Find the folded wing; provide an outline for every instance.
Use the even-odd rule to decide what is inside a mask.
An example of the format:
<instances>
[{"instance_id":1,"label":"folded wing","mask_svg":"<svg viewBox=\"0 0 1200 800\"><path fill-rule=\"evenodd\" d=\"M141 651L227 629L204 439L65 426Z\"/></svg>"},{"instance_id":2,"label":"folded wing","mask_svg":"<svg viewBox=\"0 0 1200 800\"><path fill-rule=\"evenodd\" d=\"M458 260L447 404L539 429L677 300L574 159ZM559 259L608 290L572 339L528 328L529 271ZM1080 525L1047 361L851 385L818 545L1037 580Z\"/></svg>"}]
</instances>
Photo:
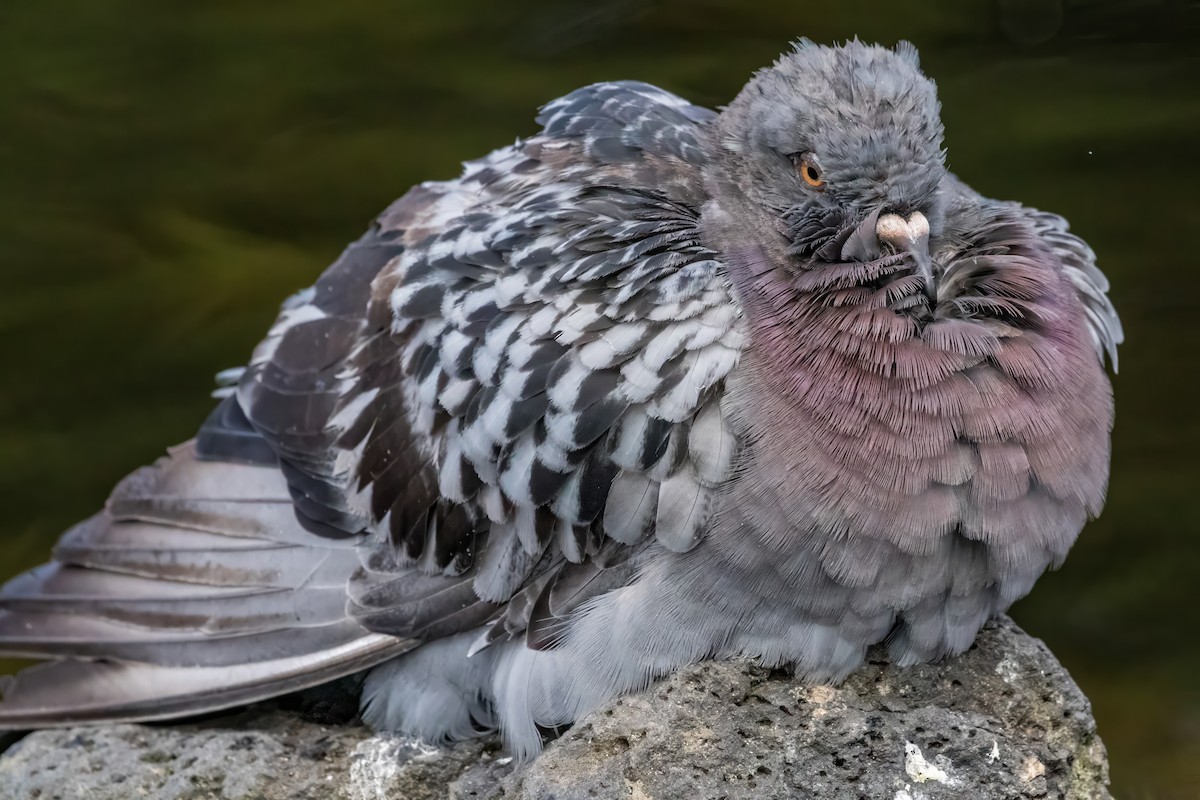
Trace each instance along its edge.
<instances>
[{"instance_id":1,"label":"folded wing","mask_svg":"<svg viewBox=\"0 0 1200 800\"><path fill-rule=\"evenodd\" d=\"M5 690L0 726L178 715L247 702L363 669L428 640L478 628L476 649L523 637L528 647L554 647L556 628L590 598L629 582L644 548L689 549L706 530L712 491L734 467L739 448L722 415L722 386L742 347L740 316L717 257L701 243L696 224L702 202L700 129L713 114L645 84L617 83L586 87L544 108L542 134L469 164L461 180L418 186L394 204L311 288L292 297L228 395L191 443L119 485L105 511L65 535L52 563L14 580L0 591L0 650L55 660L22 673Z\"/></svg>"}]
</instances>

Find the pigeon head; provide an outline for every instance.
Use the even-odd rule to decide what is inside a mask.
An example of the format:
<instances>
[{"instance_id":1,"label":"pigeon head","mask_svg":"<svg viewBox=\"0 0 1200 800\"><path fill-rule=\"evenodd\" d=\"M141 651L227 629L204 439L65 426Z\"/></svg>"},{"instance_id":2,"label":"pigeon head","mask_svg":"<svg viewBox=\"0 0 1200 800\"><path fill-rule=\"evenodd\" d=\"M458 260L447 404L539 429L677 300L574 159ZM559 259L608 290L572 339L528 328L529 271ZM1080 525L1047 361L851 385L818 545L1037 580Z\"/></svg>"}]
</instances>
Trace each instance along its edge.
<instances>
[{"instance_id":1,"label":"pigeon head","mask_svg":"<svg viewBox=\"0 0 1200 800\"><path fill-rule=\"evenodd\" d=\"M915 47L904 41L894 50L853 41L839 47L825 47L803 40L773 65L757 73L722 114L716 125L710 170L734 229L746 232L769 249L779 247L805 267L813 268L832 263L870 262L896 252L911 255L929 293L932 282L928 240L940 226L938 188L946 174L943 132L935 86L920 70Z\"/></svg>"}]
</instances>

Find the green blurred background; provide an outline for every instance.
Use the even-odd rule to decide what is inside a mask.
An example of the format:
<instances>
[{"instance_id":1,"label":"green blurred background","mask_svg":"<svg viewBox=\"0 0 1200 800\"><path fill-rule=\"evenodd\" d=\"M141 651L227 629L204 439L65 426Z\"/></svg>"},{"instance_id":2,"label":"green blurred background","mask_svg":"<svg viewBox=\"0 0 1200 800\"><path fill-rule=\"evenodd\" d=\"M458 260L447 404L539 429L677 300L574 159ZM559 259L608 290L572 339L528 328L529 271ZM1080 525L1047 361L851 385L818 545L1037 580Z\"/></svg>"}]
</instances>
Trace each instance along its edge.
<instances>
[{"instance_id":1,"label":"green blurred background","mask_svg":"<svg viewBox=\"0 0 1200 800\"><path fill-rule=\"evenodd\" d=\"M10 0L0 7L0 535L0 579L40 562L61 530L99 507L115 480L191 434L209 409L213 372L242 363L288 293L309 283L382 207L416 181L455 176L459 163L534 131L533 109L583 83L616 77L649 80L709 106L728 102L751 71L770 62L795 37L915 42L942 95L951 167L982 192L1064 213L1098 252L1129 335L1121 354L1112 487L1106 514L1086 530L1064 569L1045 578L1013 614L1032 633L1045 639L1091 697L1111 758L1115 792L1122 798L1200 798L1200 486L1197 357L1200 346L1200 268L1195 253L1200 214L1200 10L1195 2L1016 0L865 3L566 0L513 3L453 0L168 3L160 0Z\"/></svg>"}]
</instances>

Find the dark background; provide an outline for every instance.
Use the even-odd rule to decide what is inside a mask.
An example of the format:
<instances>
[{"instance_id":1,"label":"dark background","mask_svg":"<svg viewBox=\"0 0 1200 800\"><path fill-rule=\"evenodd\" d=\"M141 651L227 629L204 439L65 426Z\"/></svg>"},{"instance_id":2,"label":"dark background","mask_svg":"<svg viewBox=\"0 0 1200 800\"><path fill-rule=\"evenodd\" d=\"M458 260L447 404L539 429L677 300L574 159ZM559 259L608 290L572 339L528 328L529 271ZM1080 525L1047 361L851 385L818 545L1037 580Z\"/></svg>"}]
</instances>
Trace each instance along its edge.
<instances>
[{"instance_id":1,"label":"dark background","mask_svg":"<svg viewBox=\"0 0 1200 800\"><path fill-rule=\"evenodd\" d=\"M0 9L0 579L41 561L61 530L99 507L116 479L191 434L209 409L213 372L243 362L288 293L310 282L382 207L416 181L454 177L460 162L533 132L536 106L594 80L638 77L707 105L721 105L795 37L915 42L941 91L952 168L980 191L1063 213L1098 252L1129 337L1120 357L1112 487L1105 515L1086 529L1063 571L1047 576L1013 614L1030 632L1045 639L1090 696L1111 755L1115 794L1124 798L1200 798L1200 611L1200 436L1195 355L1200 347L1200 201L1200 16L1196 3L1042 0L863 2L686 2L431 0L168 3L161 0L8 0Z\"/></svg>"}]
</instances>

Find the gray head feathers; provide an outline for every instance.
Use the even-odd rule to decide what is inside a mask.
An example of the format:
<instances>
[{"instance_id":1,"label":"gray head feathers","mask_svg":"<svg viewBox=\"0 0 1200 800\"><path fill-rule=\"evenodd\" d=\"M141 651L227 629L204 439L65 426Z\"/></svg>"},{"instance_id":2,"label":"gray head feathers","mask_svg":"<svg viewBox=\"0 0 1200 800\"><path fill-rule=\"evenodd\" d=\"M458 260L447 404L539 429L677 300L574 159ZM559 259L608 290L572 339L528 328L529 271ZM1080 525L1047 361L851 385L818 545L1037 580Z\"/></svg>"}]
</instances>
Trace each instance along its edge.
<instances>
[{"instance_id":1,"label":"gray head feathers","mask_svg":"<svg viewBox=\"0 0 1200 800\"><path fill-rule=\"evenodd\" d=\"M832 49L803 40L771 66L758 72L723 113L719 125L718 145L730 155L726 176L746 194L772 206L787 204L795 197L794 186L781 178L788 173L778 168L796 154L811 153L823 174L827 188L823 199L860 210L881 203L900 208L913 207L930 198L945 172L945 154L941 147L943 133L935 84L920 72L914 48L905 42L894 51L853 41Z\"/></svg>"}]
</instances>

